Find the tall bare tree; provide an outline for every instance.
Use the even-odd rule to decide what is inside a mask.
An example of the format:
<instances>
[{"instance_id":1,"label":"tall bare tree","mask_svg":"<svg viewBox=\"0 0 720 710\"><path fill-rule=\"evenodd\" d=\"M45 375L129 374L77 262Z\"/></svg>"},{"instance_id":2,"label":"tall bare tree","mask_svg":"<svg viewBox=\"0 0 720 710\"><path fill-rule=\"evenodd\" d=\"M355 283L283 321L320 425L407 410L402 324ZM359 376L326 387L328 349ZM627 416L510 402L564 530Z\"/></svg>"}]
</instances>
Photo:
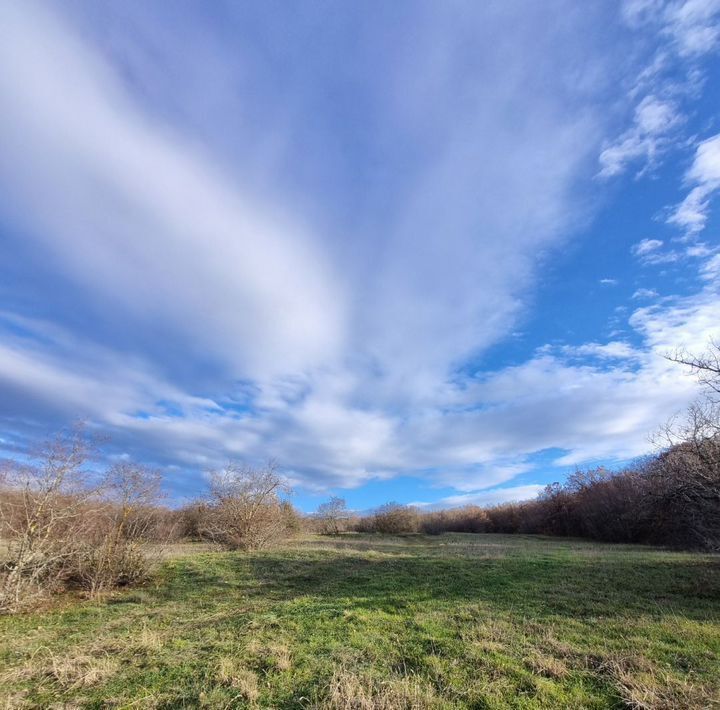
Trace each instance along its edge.
<instances>
[{"instance_id":1,"label":"tall bare tree","mask_svg":"<svg viewBox=\"0 0 720 710\"><path fill-rule=\"evenodd\" d=\"M705 386L708 392L720 394L720 340L712 337L705 352L701 354L694 354L684 349L679 349L667 356L669 360L688 367L691 373L695 375L700 383Z\"/></svg>"},{"instance_id":2,"label":"tall bare tree","mask_svg":"<svg viewBox=\"0 0 720 710\"><path fill-rule=\"evenodd\" d=\"M698 356L684 350L675 352L669 359L690 368L704 388L704 393L688 407L684 418L675 417L660 430L655 439L663 451L648 470L654 482L653 495L660 498L659 510L664 511L663 525L676 526L679 543L720 549L720 345L718 340L711 340L706 351Z\"/></svg>"}]
</instances>

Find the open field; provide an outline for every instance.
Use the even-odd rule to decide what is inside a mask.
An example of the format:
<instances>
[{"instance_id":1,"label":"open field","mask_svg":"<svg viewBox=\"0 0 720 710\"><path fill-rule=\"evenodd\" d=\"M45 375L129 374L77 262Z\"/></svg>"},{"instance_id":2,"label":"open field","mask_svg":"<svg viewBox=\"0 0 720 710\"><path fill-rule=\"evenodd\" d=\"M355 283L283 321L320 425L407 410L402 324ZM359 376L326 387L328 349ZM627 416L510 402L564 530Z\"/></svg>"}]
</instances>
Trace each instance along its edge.
<instances>
[{"instance_id":1,"label":"open field","mask_svg":"<svg viewBox=\"0 0 720 710\"><path fill-rule=\"evenodd\" d=\"M477 708L720 708L720 557L565 540L517 536L452 534L443 536L302 538L273 551L249 554L209 552L188 547L164 562L153 585L91 602L68 598L44 613L0 618L0 695L8 707L68 707Z\"/></svg>"}]
</instances>

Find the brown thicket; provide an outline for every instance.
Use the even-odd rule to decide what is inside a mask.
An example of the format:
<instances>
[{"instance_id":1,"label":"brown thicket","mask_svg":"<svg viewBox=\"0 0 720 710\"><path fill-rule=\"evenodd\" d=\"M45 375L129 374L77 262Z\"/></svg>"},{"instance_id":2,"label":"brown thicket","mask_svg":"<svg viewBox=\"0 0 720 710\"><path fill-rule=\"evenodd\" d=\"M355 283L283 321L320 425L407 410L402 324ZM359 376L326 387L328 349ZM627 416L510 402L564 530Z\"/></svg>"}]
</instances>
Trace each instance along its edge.
<instances>
[{"instance_id":1,"label":"brown thicket","mask_svg":"<svg viewBox=\"0 0 720 710\"><path fill-rule=\"evenodd\" d=\"M147 545L166 539L172 532L172 514L158 506L160 477L158 473L132 463L124 463L111 467L104 475L87 469L93 451L82 429L78 427L57 437L37 450L28 463L5 461L0 482L0 538L4 547L0 552L0 612L11 612L31 607L52 593L71 588L82 589L93 595L108 589L141 581L148 573L149 553L159 547Z\"/></svg>"},{"instance_id":2,"label":"brown thicket","mask_svg":"<svg viewBox=\"0 0 720 710\"><path fill-rule=\"evenodd\" d=\"M67 577L69 581L93 594L115 587L138 583L148 575L152 553L158 554L158 548L147 543L162 541L172 536L172 527L160 528L166 521L157 507L161 498L161 473L140 465L124 462L111 467L101 481L102 504L96 511L86 533L76 543L76 552L70 561Z\"/></svg>"}]
</instances>

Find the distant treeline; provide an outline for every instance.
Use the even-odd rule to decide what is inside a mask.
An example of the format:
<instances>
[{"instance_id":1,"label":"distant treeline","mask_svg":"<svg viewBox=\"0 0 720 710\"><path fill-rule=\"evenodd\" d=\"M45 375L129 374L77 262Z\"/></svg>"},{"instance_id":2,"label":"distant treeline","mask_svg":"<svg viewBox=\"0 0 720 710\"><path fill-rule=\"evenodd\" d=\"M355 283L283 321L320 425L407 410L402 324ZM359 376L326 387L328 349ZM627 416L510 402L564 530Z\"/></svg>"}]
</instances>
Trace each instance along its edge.
<instances>
[{"instance_id":1,"label":"distant treeline","mask_svg":"<svg viewBox=\"0 0 720 710\"><path fill-rule=\"evenodd\" d=\"M517 533L580 537L609 542L646 543L693 549L720 549L720 437L700 442L690 442L675 446L663 453L616 472L600 468L575 472L563 483L548 485L536 500L518 503L508 503L486 508L475 506L427 512L393 503L382 506L373 514L358 518L347 518L345 529L361 532L398 533L420 532L430 534L450 532L479 533Z\"/></svg>"}]
</instances>

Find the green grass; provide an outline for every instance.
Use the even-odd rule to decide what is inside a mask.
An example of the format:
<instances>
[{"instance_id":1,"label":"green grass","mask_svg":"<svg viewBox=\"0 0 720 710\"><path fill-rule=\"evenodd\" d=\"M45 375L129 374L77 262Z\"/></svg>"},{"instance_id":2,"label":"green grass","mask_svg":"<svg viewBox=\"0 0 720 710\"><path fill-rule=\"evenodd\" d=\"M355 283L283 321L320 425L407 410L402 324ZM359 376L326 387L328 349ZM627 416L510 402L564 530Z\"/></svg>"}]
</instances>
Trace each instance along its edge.
<instances>
[{"instance_id":1,"label":"green grass","mask_svg":"<svg viewBox=\"0 0 720 710\"><path fill-rule=\"evenodd\" d=\"M42 613L0 619L0 698L7 698L7 707L261 707L284 708L689 708L720 707L720 559L716 556L522 536L456 535L399 538L350 535L335 539L306 537L276 550L254 554L193 552L165 561L154 584L94 602L70 599Z\"/></svg>"}]
</instances>

